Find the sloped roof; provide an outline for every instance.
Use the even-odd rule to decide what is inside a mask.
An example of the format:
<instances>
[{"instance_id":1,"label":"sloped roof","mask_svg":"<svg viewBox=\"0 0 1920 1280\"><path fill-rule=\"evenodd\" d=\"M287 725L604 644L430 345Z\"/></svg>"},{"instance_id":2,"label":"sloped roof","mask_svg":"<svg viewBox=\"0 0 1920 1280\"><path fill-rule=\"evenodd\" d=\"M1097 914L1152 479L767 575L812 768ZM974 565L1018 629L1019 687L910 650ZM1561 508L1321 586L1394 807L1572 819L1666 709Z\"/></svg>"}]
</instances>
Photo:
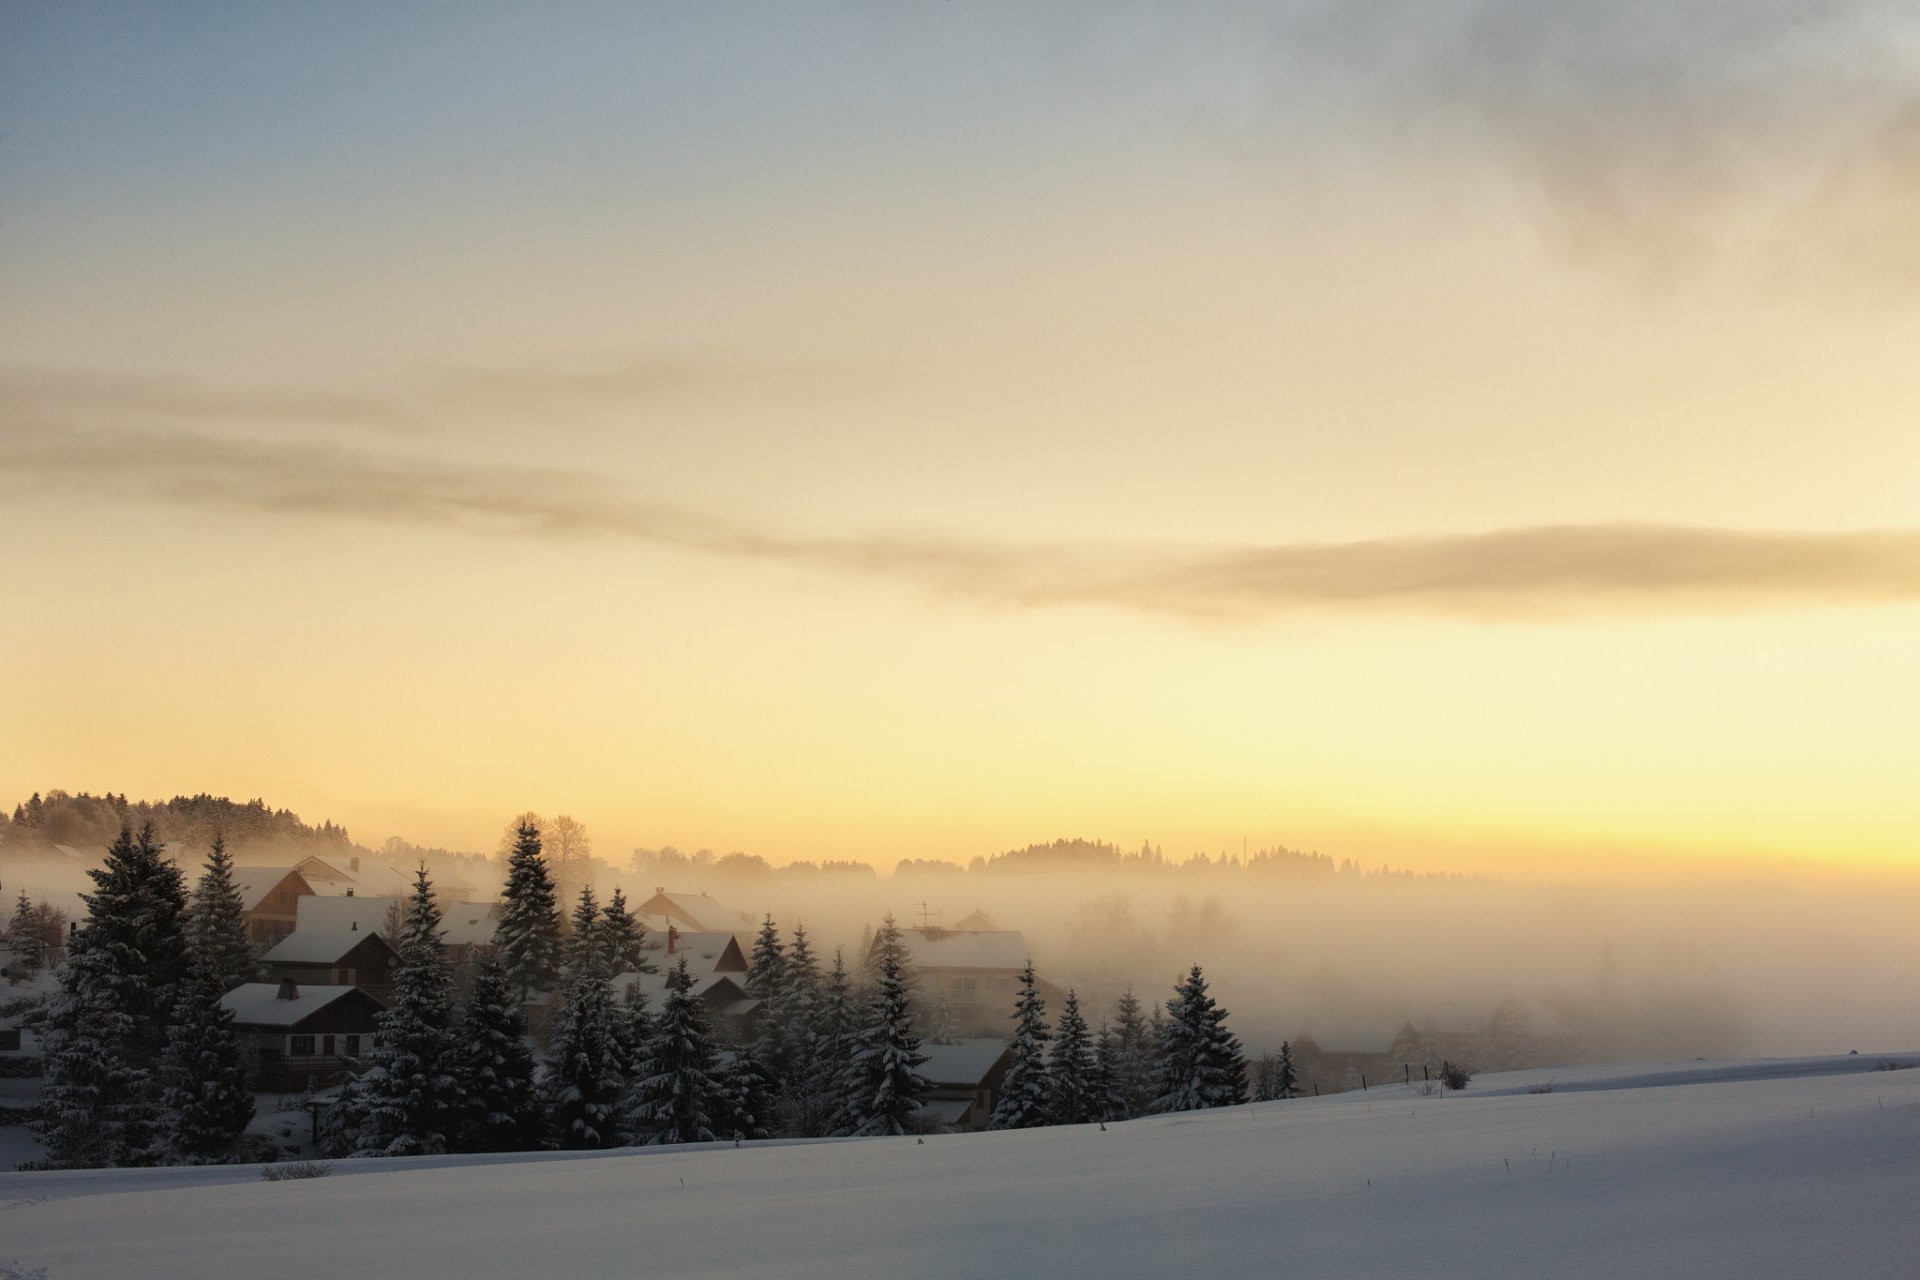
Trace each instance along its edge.
<instances>
[{"instance_id":1,"label":"sloped roof","mask_svg":"<svg viewBox=\"0 0 1920 1280\"><path fill-rule=\"evenodd\" d=\"M296 984L297 996L291 1000L279 998L281 983L247 983L222 996L221 1005L233 1012L236 1024L250 1026L292 1026L360 989L344 985Z\"/></svg>"},{"instance_id":2,"label":"sloped roof","mask_svg":"<svg viewBox=\"0 0 1920 1280\"><path fill-rule=\"evenodd\" d=\"M922 1044L921 1051L928 1059L919 1070L934 1085L976 1088L1010 1050L1008 1041L1001 1038L972 1038L948 1045Z\"/></svg>"},{"instance_id":3,"label":"sloped roof","mask_svg":"<svg viewBox=\"0 0 1920 1280\"><path fill-rule=\"evenodd\" d=\"M734 934L725 932L676 931L673 936L674 950L670 955L666 952L667 936L665 931L647 934L644 944L652 959L664 969L671 966L683 954L687 957L690 972L714 971L721 963L730 963L729 972L744 972L746 958Z\"/></svg>"},{"instance_id":4,"label":"sloped roof","mask_svg":"<svg viewBox=\"0 0 1920 1280\"><path fill-rule=\"evenodd\" d=\"M923 970L960 969L987 969L1018 970L1024 967L1029 955L1028 944L1020 931L992 931L958 932L948 930L915 928L901 930L912 967Z\"/></svg>"},{"instance_id":5,"label":"sloped roof","mask_svg":"<svg viewBox=\"0 0 1920 1280\"><path fill-rule=\"evenodd\" d=\"M729 1013L758 1006L758 1000L747 997L744 987L731 974L717 973L695 974L689 973L693 995L706 998L711 995L723 998L732 996L727 1005ZM664 972L651 974L630 971L614 976L611 985L617 996L623 999L629 991L645 996L650 1006L657 1011L665 1001L669 974Z\"/></svg>"},{"instance_id":6,"label":"sloped roof","mask_svg":"<svg viewBox=\"0 0 1920 1280\"><path fill-rule=\"evenodd\" d=\"M241 898L244 910L251 911L257 908L267 895L288 877L296 874L295 869L289 866L268 866L236 865L232 871L232 878ZM301 884L306 885L305 879L301 877Z\"/></svg>"},{"instance_id":7,"label":"sloped roof","mask_svg":"<svg viewBox=\"0 0 1920 1280\"><path fill-rule=\"evenodd\" d=\"M395 897L313 895L300 898L297 903L296 933L310 929L325 932L353 931L386 933L389 909L397 904L404 913L405 900ZM497 923L499 904L486 902L441 902L443 941L448 945L491 944Z\"/></svg>"},{"instance_id":8,"label":"sloped roof","mask_svg":"<svg viewBox=\"0 0 1920 1280\"><path fill-rule=\"evenodd\" d=\"M295 932L288 935L261 957L264 962L309 963L319 964L332 963L372 937L389 951L393 950L391 943L376 930L328 930L296 928Z\"/></svg>"},{"instance_id":9,"label":"sloped roof","mask_svg":"<svg viewBox=\"0 0 1920 1280\"><path fill-rule=\"evenodd\" d=\"M704 932L733 931L753 926L750 918L721 904L705 893L693 894L660 890L635 908L636 912L671 917L678 923Z\"/></svg>"},{"instance_id":10,"label":"sloped roof","mask_svg":"<svg viewBox=\"0 0 1920 1280\"><path fill-rule=\"evenodd\" d=\"M995 919L983 910L977 909L962 918L950 928L959 931L1000 931L1000 925Z\"/></svg>"}]
</instances>

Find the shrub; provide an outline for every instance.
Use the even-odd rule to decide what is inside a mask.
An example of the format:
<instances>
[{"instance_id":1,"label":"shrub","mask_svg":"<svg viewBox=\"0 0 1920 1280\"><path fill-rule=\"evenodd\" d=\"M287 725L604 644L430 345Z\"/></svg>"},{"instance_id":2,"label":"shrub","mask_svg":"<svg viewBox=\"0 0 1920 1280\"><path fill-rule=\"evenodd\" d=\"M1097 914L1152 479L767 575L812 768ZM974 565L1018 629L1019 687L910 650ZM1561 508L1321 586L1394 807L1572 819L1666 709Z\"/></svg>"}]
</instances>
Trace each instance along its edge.
<instances>
[{"instance_id":1,"label":"shrub","mask_svg":"<svg viewBox=\"0 0 1920 1280\"><path fill-rule=\"evenodd\" d=\"M315 1178L329 1176L332 1167L330 1162L323 1161L304 1160L271 1164L263 1167L261 1173L262 1180L272 1182Z\"/></svg>"},{"instance_id":2,"label":"shrub","mask_svg":"<svg viewBox=\"0 0 1920 1280\"><path fill-rule=\"evenodd\" d=\"M1549 1079L1548 1081L1527 1086L1526 1092L1530 1094L1551 1094L1554 1090L1554 1079Z\"/></svg>"},{"instance_id":3,"label":"shrub","mask_svg":"<svg viewBox=\"0 0 1920 1280\"><path fill-rule=\"evenodd\" d=\"M1440 1072L1441 1082L1446 1089L1454 1091L1464 1090L1470 1081L1472 1073L1466 1066L1449 1061L1443 1061Z\"/></svg>"}]
</instances>

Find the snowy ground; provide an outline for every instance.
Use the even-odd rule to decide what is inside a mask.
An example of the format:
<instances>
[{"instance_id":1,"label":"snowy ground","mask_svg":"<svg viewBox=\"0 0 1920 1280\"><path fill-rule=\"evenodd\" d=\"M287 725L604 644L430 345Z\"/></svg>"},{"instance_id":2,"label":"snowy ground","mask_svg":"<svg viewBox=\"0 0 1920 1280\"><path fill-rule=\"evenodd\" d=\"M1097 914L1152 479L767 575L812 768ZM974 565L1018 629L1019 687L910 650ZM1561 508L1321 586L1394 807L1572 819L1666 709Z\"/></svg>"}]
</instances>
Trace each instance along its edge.
<instances>
[{"instance_id":1,"label":"snowy ground","mask_svg":"<svg viewBox=\"0 0 1920 1280\"><path fill-rule=\"evenodd\" d=\"M341 1162L326 1179L264 1184L255 1168L0 1175L0 1277L202 1277L255 1271L289 1277L374 1273L396 1277L621 1276L661 1272L681 1277L818 1276L1489 1277L1787 1277L1920 1276L1920 1069L1878 1072L1871 1057L1770 1062L1615 1065L1479 1077L1465 1095L1424 1098L1408 1086L1097 1127L980 1135L474 1159ZM1526 1091L1552 1078L1552 1094Z\"/></svg>"}]
</instances>

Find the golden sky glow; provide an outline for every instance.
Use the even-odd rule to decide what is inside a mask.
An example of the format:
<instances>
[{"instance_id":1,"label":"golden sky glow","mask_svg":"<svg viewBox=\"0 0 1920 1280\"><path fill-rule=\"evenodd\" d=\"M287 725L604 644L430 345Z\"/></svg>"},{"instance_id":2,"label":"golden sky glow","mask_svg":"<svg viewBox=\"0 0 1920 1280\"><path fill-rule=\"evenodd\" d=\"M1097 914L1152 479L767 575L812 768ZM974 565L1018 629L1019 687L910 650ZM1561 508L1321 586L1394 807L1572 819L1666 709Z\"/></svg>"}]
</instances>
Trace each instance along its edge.
<instances>
[{"instance_id":1,"label":"golden sky glow","mask_svg":"<svg viewBox=\"0 0 1920 1280\"><path fill-rule=\"evenodd\" d=\"M1909 99L1920 28L1901 5L1753 6L1743 23L1630 2L1595 18L1496 3L1399 7L1400 24L1272 11L961 7L954 13L581 11L533 30L509 12L415 13L399 28L289 11L153 32L58 7L11 7L0 26L0 534L9 592L0 788L255 794L379 839L486 848L517 811L572 812L616 861L635 844L748 849L771 857L960 858L1068 833L1208 852L1281 843L1377 862L1583 879L1607 856L1706 870L1763 858L1920 872L1920 158Z\"/></svg>"}]
</instances>

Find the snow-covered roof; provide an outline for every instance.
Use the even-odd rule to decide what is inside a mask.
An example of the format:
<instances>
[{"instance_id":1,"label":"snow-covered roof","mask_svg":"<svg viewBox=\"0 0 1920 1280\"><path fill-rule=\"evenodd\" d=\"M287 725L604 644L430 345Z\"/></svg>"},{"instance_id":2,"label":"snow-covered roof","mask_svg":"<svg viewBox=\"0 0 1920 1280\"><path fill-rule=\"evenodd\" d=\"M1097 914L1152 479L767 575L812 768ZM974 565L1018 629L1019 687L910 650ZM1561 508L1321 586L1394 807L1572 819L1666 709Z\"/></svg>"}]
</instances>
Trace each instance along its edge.
<instances>
[{"instance_id":1,"label":"snow-covered roof","mask_svg":"<svg viewBox=\"0 0 1920 1280\"><path fill-rule=\"evenodd\" d=\"M902 930L902 938L909 952L909 964L920 970L957 969L991 969L1018 970L1025 966L1030 950L1024 936L1020 931L991 931L959 932L935 928Z\"/></svg>"},{"instance_id":2,"label":"snow-covered roof","mask_svg":"<svg viewBox=\"0 0 1920 1280\"><path fill-rule=\"evenodd\" d=\"M740 1011L757 1006L759 1002L747 997L743 986L730 974L718 973L696 974L689 972L692 994L705 998L711 994L734 997L728 1004L728 1012ZM645 996L650 1006L656 1010L664 1003L669 975L665 972L651 974L630 971L614 976L611 985L617 996L623 998L632 993Z\"/></svg>"},{"instance_id":3,"label":"snow-covered roof","mask_svg":"<svg viewBox=\"0 0 1920 1280\"><path fill-rule=\"evenodd\" d=\"M222 997L221 1005L232 1011L236 1024L251 1026L292 1026L360 988L344 985L295 984L296 996L291 999L280 999L282 983L249 983L239 986Z\"/></svg>"},{"instance_id":4,"label":"snow-covered roof","mask_svg":"<svg viewBox=\"0 0 1920 1280\"><path fill-rule=\"evenodd\" d=\"M1008 1042L1001 1038L973 1038L946 1045L923 1043L920 1050L928 1059L919 1071L933 1084L974 1088L988 1075L1008 1049Z\"/></svg>"},{"instance_id":5,"label":"snow-covered roof","mask_svg":"<svg viewBox=\"0 0 1920 1280\"><path fill-rule=\"evenodd\" d=\"M672 918L679 925L701 931L734 931L753 924L750 918L721 904L707 894L670 893L661 889L635 909L646 914Z\"/></svg>"},{"instance_id":6,"label":"snow-covered roof","mask_svg":"<svg viewBox=\"0 0 1920 1280\"><path fill-rule=\"evenodd\" d=\"M355 931L388 933L388 911L397 904L404 914L405 902L396 897L314 895L300 898L297 903L296 933L310 929L322 932ZM444 942L449 945L491 944L498 918L499 903L440 901Z\"/></svg>"},{"instance_id":7,"label":"snow-covered roof","mask_svg":"<svg viewBox=\"0 0 1920 1280\"><path fill-rule=\"evenodd\" d=\"M238 865L232 869L232 879L239 892L244 909L250 911L256 909L268 894L289 876L295 874L294 868L287 866L268 866Z\"/></svg>"},{"instance_id":8,"label":"snow-covered roof","mask_svg":"<svg viewBox=\"0 0 1920 1280\"><path fill-rule=\"evenodd\" d=\"M921 1111L929 1115L942 1124L950 1126L959 1124L966 1116L973 1104L970 1099L925 1099L918 1104Z\"/></svg>"},{"instance_id":9,"label":"snow-covered roof","mask_svg":"<svg viewBox=\"0 0 1920 1280\"><path fill-rule=\"evenodd\" d=\"M339 959L370 938L377 938L391 950L391 945L376 929L349 930L297 929L261 956L264 962L310 963L330 963Z\"/></svg>"},{"instance_id":10,"label":"snow-covered roof","mask_svg":"<svg viewBox=\"0 0 1920 1280\"><path fill-rule=\"evenodd\" d=\"M669 967L685 954L691 972L711 971L724 962L735 972L744 971L745 958L733 933L680 931L676 929L673 935L673 952L667 953L667 932L649 933L645 939L645 946L654 962L664 968Z\"/></svg>"}]
</instances>

